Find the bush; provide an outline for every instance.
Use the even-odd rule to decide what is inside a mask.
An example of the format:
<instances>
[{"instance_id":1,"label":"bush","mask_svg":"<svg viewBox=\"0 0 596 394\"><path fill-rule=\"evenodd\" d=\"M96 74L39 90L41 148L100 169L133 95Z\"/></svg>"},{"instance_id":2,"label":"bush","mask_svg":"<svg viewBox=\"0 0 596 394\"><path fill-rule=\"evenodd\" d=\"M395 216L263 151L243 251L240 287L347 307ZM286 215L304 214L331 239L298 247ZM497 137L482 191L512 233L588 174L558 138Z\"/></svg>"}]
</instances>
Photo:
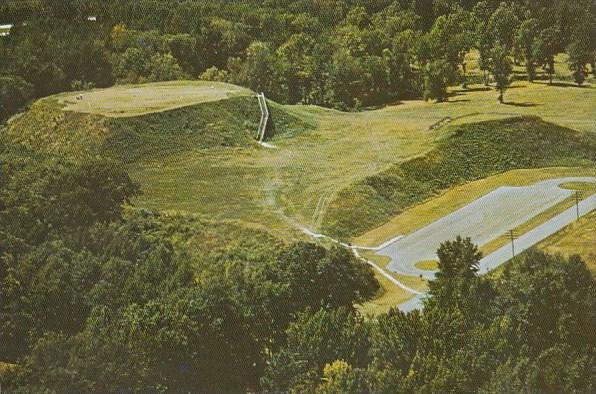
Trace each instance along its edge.
<instances>
[{"instance_id":1,"label":"bush","mask_svg":"<svg viewBox=\"0 0 596 394\"><path fill-rule=\"evenodd\" d=\"M33 86L18 76L0 76L0 122L15 113L27 103L33 96Z\"/></svg>"},{"instance_id":2,"label":"bush","mask_svg":"<svg viewBox=\"0 0 596 394\"><path fill-rule=\"evenodd\" d=\"M229 74L227 70L221 70L216 67L217 66L212 66L199 75L199 79L202 80L208 81L225 82L228 80L228 74Z\"/></svg>"}]
</instances>

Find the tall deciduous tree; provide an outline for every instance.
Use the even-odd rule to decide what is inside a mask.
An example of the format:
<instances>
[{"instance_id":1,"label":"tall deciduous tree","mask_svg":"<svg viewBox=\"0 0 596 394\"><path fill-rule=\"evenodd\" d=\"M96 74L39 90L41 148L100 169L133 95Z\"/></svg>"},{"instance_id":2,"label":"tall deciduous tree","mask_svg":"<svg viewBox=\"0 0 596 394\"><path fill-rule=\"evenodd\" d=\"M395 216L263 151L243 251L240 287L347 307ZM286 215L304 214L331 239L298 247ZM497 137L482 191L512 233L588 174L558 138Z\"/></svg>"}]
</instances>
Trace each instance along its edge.
<instances>
[{"instance_id":1,"label":"tall deciduous tree","mask_svg":"<svg viewBox=\"0 0 596 394\"><path fill-rule=\"evenodd\" d=\"M515 34L515 42L516 50L522 55L525 65L528 81L532 82L536 75L535 67L534 50L535 41L538 30L538 20L531 18L522 22Z\"/></svg>"},{"instance_id":2,"label":"tall deciduous tree","mask_svg":"<svg viewBox=\"0 0 596 394\"><path fill-rule=\"evenodd\" d=\"M541 31L535 43L533 53L534 51L534 57L549 75L549 83L552 84L555 71L555 55L560 51L560 35L559 30L555 27L549 27Z\"/></svg>"},{"instance_id":3,"label":"tall deciduous tree","mask_svg":"<svg viewBox=\"0 0 596 394\"><path fill-rule=\"evenodd\" d=\"M437 102L442 102L447 100L448 95L447 88L455 79L455 71L452 64L445 60L435 60L427 64L424 71L424 96L425 100L429 100L436 99Z\"/></svg>"},{"instance_id":4,"label":"tall deciduous tree","mask_svg":"<svg viewBox=\"0 0 596 394\"><path fill-rule=\"evenodd\" d=\"M496 46L491 52L491 71L495 81L496 87L499 93L498 100L500 103L504 103L504 94L511 82L512 65L509 56L509 52L502 46Z\"/></svg>"}]
</instances>

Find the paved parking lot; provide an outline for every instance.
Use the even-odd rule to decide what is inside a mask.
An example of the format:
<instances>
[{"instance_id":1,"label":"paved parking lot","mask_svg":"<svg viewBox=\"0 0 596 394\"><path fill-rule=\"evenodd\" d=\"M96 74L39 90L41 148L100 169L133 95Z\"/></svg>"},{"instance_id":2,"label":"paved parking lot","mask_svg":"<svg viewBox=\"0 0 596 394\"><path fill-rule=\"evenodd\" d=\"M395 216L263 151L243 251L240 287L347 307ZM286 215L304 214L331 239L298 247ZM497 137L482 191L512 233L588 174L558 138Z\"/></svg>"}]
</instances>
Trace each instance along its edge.
<instances>
[{"instance_id":1,"label":"paved parking lot","mask_svg":"<svg viewBox=\"0 0 596 394\"><path fill-rule=\"evenodd\" d=\"M402 275L421 276L432 279L435 272L416 268L415 264L420 261L437 259L436 250L442 242L453 239L458 235L471 238L474 243L483 245L501 236L509 229L517 227L573 194L573 191L560 188L560 184L570 182L596 182L595 177L568 177L540 182L533 185L521 187L501 187L454 212L421 229L414 232L381 249L377 253L391 258L391 262L386 266L388 270ZM534 238L544 238L560 229L554 224L550 226L541 226L540 234L535 234ZM594 202L583 205L590 210L590 204ZM490 266L494 268L495 262L491 262Z\"/></svg>"}]
</instances>

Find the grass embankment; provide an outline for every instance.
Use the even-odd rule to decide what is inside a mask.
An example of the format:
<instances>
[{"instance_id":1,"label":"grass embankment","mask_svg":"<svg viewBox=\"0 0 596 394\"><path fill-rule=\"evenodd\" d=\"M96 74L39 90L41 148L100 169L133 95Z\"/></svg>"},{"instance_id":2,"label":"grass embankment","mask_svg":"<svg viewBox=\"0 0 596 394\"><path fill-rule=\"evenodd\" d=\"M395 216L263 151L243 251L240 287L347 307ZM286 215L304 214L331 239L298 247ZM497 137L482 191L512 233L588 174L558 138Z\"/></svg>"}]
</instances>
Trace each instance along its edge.
<instances>
[{"instance_id":1,"label":"grass embankment","mask_svg":"<svg viewBox=\"0 0 596 394\"><path fill-rule=\"evenodd\" d=\"M151 108L151 100L163 95L163 84L143 84L147 101L140 100L127 117L64 111L58 100L76 101L73 93L51 97L35 103L27 113L14 117L6 132L10 139L23 141L45 151L78 157L108 153L126 160L132 176L141 184L145 194L135 201L139 205L157 209L180 210L208 215L215 219L235 219L260 224L287 232L291 228L284 216L318 231L331 203L343 189L399 163L432 150L437 139L450 131L449 127L428 130L431 126L447 118L452 119L451 125L529 114L534 114L561 125L584 131L596 131L596 121L591 107L596 97L596 88L577 88L515 82L505 98L511 104L528 103L533 105L497 105L495 91L475 84L467 90L455 89L449 102L437 104L414 100L372 111L347 113L311 106L280 106L270 102L275 132L272 142L278 149L264 149L252 141L260 116L256 98L232 97L226 100L197 103L198 97L182 95L166 108ZM176 91L185 92L194 82L171 83L172 101L177 99ZM115 87L104 90L107 98ZM114 99L121 95L121 91L113 91ZM83 104L89 93L83 92Z\"/></svg>"},{"instance_id":2,"label":"grass embankment","mask_svg":"<svg viewBox=\"0 0 596 394\"><path fill-rule=\"evenodd\" d=\"M592 273L596 276L596 211L594 211L582 217L576 222L568 226L562 230L539 243L537 247L549 253L555 254L559 253L567 257L574 254L580 255L585 262Z\"/></svg>"},{"instance_id":3,"label":"grass embankment","mask_svg":"<svg viewBox=\"0 0 596 394\"><path fill-rule=\"evenodd\" d=\"M526 186L540 181L557 178L580 176L596 176L596 169L589 167L570 168L564 167L513 170L454 187L413 207L394 217L384 224L354 239L354 244L365 246L376 246L400 234L405 235L421 228L447 215L502 186ZM560 187L570 187L566 183Z\"/></svg>"},{"instance_id":4,"label":"grass embankment","mask_svg":"<svg viewBox=\"0 0 596 394\"><path fill-rule=\"evenodd\" d=\"M436 144L436 148L426 154L393 166L378 174L366 178L349 186L340 192L330 205L322 226L326 232L345 239L360 234L385 222L407 209L454 186L514 169L559 166L593 165L596 160L596 135L583 133L545 122L535 117L522 117L450 127L450 133Z\"/></svg>"},{"instance_id":5,"label":"grass embankment","mask_svg":"<svg viewBox=\"0 0 596 394\"><path fill-rule=\"evenodd\" d=\"M69 111L64 111L64 105L57 97L50 97L36 102L29 111L12 119L5 132L11 141L21 143L32 149L82 160L88 157L100 154L130 163L149 158L162 158L171 154L191 150L221 147L235 147L255 145L254 137L260 117L260 111L257 100L253 97L244 95L227 99L186 106L181 105L175 109L153 112L138 116L114 117ZM285 133L294 135L312 127L305 122L286 112L279 105L272 103L271 108L272 125L279 136Z\"/></svg>"}]
</instances>

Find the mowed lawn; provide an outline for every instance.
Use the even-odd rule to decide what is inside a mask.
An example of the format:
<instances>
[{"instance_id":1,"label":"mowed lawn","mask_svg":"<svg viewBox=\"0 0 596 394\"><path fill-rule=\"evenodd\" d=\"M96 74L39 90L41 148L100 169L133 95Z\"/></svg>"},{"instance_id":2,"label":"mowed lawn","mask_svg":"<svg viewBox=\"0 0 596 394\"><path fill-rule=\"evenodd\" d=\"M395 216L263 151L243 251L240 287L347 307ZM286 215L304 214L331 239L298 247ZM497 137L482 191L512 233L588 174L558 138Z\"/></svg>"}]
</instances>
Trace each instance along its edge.
<instances>
[{"instance_id":1,"label":"mowed lawn","mask_svg":"<svg viewBox=\"0 0 596 394\"><path fill-rule=\"evenodd\" d=\"M549 253L556 254L561 254L567 257L573 254L578 254L586 263L591 272L596 276L596 211L582 217L576 222L538 244L537 247Z\"/></svg>"},{"instance_id":2,"label":"mowed lawn","mask_svg":"<svg viewBox=\"0 0 596 394\"><path fill-rule=\"evenodd\" d=\"M453 119L452 123L461 123L523 115L538 115L549 121L579 130L592 132L596 131L596 122L592 106L596 99L596 87L578 88L516 82L506 94L506 102L523 105L498 105L495 90L473 85L469 91L455 91L449 102L437 104L420 101L410 101L380 109L353 113L346 113L313 106L282 106L286 111L317 124L316 129L307 133L273 139L274 149L256 147L198 150L144 161L131 167L131 175L143 185L144 195L137 200L138 204L160 209L181 210L203 214L216 218L237 219L270 227L282 234L301 225L316 230L320 224L328 203L336 193L351 182L376 173L392 164L421 154L433 147L433 142L445 133L446 127L436 128L431 127L447 118ZM400 225L389 231L383 230L381 235L364 236L355 240L364 244L374 244L404 231ZM516 184L526 184L542 179L568 173L563 170L534 177L535 172L518 172ZM460 193L461 201L454 197L449 209L462 205L475 198ZM511 182L505 175L494 187ZM423 219L417 226L425 224Z\"/></svg>"},{"instance_id":3,"label":"mowed lawn","mask_svg":"<svg viewBox=\"0 0 596 394\"><path fill-rule=\"evenodd\" d=\"M235 85L218 82L196 81L173 81L167 82L132 85L118 85L108 89L95 89L90 91L76 92L69 92L55 96L60 104L66 104L64 110L87 113L98 114L110 117L123 117L136 116L154 112L164 111L181 107L207 102L216 101L228 98L253 94L250 90Z\"/></svg>"}]
</instances>

